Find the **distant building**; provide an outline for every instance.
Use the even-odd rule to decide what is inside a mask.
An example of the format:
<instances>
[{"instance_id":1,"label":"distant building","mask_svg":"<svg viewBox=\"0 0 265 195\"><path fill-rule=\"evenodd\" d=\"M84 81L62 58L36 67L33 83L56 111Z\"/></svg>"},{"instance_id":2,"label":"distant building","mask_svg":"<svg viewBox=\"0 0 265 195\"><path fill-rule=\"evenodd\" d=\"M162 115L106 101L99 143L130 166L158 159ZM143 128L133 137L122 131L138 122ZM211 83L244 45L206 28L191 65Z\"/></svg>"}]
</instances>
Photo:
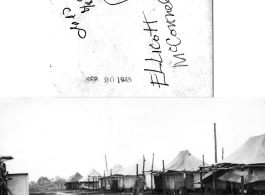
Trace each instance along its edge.
<instances>
[{"instance_id":1,"label":"distant building","mask_svg":"<svg viewBox=\"0 0 265 195\"><path fill-rule=\"evenodd\" d=\"M81 176L78 172L74 174L75 175L70 176L68 180L66 181L64 185L65 185L67 190L74 190L79 189L80 185L81 185L79 181L82 177L83 179L82 174Z\"/></svg>"}]
</instances>

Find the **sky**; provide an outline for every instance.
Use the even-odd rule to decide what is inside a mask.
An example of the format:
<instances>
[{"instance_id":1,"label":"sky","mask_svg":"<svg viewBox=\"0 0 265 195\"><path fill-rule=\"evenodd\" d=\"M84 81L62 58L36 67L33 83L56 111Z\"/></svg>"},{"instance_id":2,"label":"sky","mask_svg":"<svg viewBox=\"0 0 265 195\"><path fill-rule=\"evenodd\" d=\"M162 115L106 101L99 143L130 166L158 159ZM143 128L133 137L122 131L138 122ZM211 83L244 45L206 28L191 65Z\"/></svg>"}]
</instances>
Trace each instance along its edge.
<instances>
[{"instance_id":1,"label":"sky","mask_svg":"<svg viewBox=\"0 0 265 195\"><path fill-rule=\"evenodd\" d=\"M126 168L138 160L142 159L144 154L147 161L151 162L153 152L155 166L162 169L162 159L167 166L182 150L187 150L200 159L205 155L205 163L214 164L214 124L216 122L218 162L222 157L222 148L224 148L224 157L230 155L244 143L251 136L265 134L265 99L243 99L235 98L225 99L221 98L207 99L192 99L158 98L154 99L144 98L35 98L10 98L8 99L0 99L0 156L14 156L13 160L6 162L9 173L29 173L29 181L36 181L39 177L44 176L50 179L59 176L67 179L76 172L85 175L92 167L101 173L106 169L105 160L105 154L107 158L108 169L118 163Z\"/></svg>"}]
</instances>

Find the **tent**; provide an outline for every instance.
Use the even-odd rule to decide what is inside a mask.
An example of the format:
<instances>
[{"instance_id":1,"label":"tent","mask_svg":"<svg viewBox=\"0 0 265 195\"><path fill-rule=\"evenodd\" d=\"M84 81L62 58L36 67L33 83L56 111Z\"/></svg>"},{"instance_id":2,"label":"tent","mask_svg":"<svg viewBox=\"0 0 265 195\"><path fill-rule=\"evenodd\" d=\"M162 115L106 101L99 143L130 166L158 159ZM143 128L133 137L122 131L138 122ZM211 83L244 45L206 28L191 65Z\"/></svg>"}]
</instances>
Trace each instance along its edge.
<instances>
[{"instance_id":1,"label":"tent","mask_svg":"<svg viewBox=\"0 0 265 195\"><path fill-rule=\"evenodd\" d=\"M228 182L232 185L234 189L239 189L241 181L241 176L243 176L243 180L245 185L250 188L254 190L265 190L265 185L260 185L260 183L265 181L265 134L262 135L251 137L240 147L233 153L229 156L223 160L214 165L214 170L215 168L217 173L216 177L217 181ZM211 181L213 177L209 174L203 178L203 182Z\"/></svg>"},{"instance_id":2,"label":"tent","mask_svg":"<svg viewBox=\"0 0 265 195\"><path fill-rule=\"evenodd\" d=\"M171 163L170 163L165 167L165 171L182 171L191 172L198 171L200 166L203 166L203 162L195 156L188 151L189 150L183 150L185 151L180 151L180 152ZM207 165L206 162L205 164Z\"/></svg>"},{"instance_id":3,"label":"tent","mask_svg":"<svg viewBox=\"0 0 265 195\"><path fill-rule=\"evenodd\" d=\"M81 188L90 189L98 189L98 182L100 175L101 174L94 169L91 169L84 177L79 180L79 181L81 184Z\"/></svg>"},{"instance_id":4,"label":"tent","mask_svg":"<svg viewBox=\"0 0 265 195\"><path fill-rule=\"evenodd\" d=\"M254 183L259 183L265 180L265 134L257 136L251 137L237 150L229 156L216 165L222 167L229 166L234 168L232 169L228 169L225 174L218 178L223 181L228 181L236 183L241 183L241 175L244 175L244 184L253 184L251 185L255 189L256 187ZM265 184L263 188L259 188L259 190L265 190Z\"/></svg>"},{"instance_id":5,"label":"tent","mask_svg":"<svg viewBox=\"0 0 265 195\"><path fill-rule=\"evenodd\" d=\"M124 167L119 164L117 164L113 166L112 171L112 175L118 175L119 173L120 172L125 169Z\"/></svg>"},{"instance_id":6,"label":"tent","mask_svg":"<svg viewBox=\"0 0 265 195\"><path fill-rule=\"evenodd\" d=\"M125 169L124 168L123 166L119 164L115 164L110 170L105 172L105 177L113 176L114 175L118 175L119 172Z\"/></svg>"},{"instance_id":7,"label":"tent","mask_svg":"<svg viewBox=\"0 0 265 195\"><path fill-rule=\"evenodd\" d=\"M136 166L138 163L138 174L143 174L143 161L144 160L140 159L127 168L119 172L118 174L122 176L122 181L121 179L120 186L121 186L125 189L132 189L132 188L137 177L136 176ZM146 187L147 189L151 189L151 185L153 184L154 187L154 180L151 176L152 165L149 161L145 160L145 167L144 167L146 182ZM154 166L153 165L153 170L158 170L158 168ZM152 184L151 183L152 181Z\"/></svg>"},{"instance_id":8,"label":"tent","mask_svg":"<svg viewBox=\"0 0 265 195\"><path fill-rule=\"evenodd\" d=\"M99 188L107 187L112 188L109 186L113 186L115 192L116 190L117 192L118 188L122 188L121 181L121 176L119 174L120 171L124 170L124 168L123 166L119 164L115 164L110 170L105 172L105 177L103 177L104 175L103 173L99 179Z\"/></svg>"},{"instance_id":9,"label":"tent","mask_svg":"<svg viewBox=\"0 0 265 195\"><path fill-rule=\"evenodd\" d=\"M66 188L67 190L71 190L78 189L80 184L79 181L82 177L82 174L81 176L78 172L73 175L69 177L69 178L65 183Z\"/></svg>"},{"instance_id":10,"label":"tent","mask_svg":"<svg viewBox=\"0 0 265 195\"><path fill-rule=\"evenodd\" d=\"M226 163L233 164L244 164L248 165L259 164L264 164L265 162L265 134L263 135L251 137L237 150L229 156L217 164L222 164Z\"/></svg>"},{"instance_id":11,"label":"tent","mask_svg":"<svg viewBox=\"0 0 265 195\"><path fill-rule=\"evenodd\" d=\"M123 188L122 180L122 176L118 173L120 172L125 169L124 168L124 167L119 164L117 164L113 166L111 170L111 173L106 173L110 176L107 177L107 182L111 187L113 191L120 191L118 190Z\"/></svg>"},{"instance_id":12,"label":"tent","mask_svg":"<svg viewBox=\"0 0 265 195\"><path fill-rule=\"evenodd\" d=\"M200 188L200 184L196 184L200 181L200 176L199 167L203 166L203 162L187 150L183 150L185 151L180 151L178 155L167 165L165 167L165 188L168 190L179 190L179 189L184 187L187 189L193 190L196 188ZM161 179L162 181L162 173L160 173L160 175L155 177L156 181L156 188L158 191L161 190L163 185ZM206 162L205 165L207 165Z\"/></svg>"}]
</instances>

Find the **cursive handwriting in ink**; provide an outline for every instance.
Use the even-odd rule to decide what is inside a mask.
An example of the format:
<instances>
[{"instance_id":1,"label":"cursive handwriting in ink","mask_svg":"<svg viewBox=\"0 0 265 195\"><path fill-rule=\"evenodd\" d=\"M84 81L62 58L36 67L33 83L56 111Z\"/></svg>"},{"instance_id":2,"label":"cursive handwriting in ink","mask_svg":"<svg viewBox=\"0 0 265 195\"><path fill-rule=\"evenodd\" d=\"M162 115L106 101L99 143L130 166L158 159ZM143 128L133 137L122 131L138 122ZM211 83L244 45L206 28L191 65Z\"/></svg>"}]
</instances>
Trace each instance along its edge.
<instances>
[{"instance_id":1,"label":"cursive handwriting in ink","mask_svg":"<svg viewBox=\"0 0 265 195\"><path fill-rule=\"evenodd\" d=\"M162 51L160 49L159 36L155 34L154 36L152 32L157 31L158 31L157 29L153 29L150 25L158 22L156 21L147 21L147 19L144 12L143 13L145 20L146 21L142 21L147 25L148 28L142 30L149 31L150 37L152 37L152 44L149 44L149 46L153 49L152 53L155 54L156 54L156 58L151 58L145 59L145 61L154 62L156 66L156 68L154 69L144 69L144 71L148 71L151 77L151 84L155 85L155 84L159 86L160 89L160 85L169 86L166 82L165 79L165 75L163 71L162 70L162 65L163 61L161 55Z\"/></svg>"},{"instance_id":2,"label":"cursive handwriting in ink","mask_svg":"<svg viewBox=\"0 0 265 195\"><path fill-rule=\"evenodd\" d=\"M70 27L71 30L77 30L78 32L78 36L83 39L86 37L86 30L83 29L78 27L79 23L74 21L74 22L70 23L75 26L74 27ZM92 7L95 7L95 5L92 5L93 1L93 0L88 1L90 2L84 2L84 5L78 8L82 9L81 10L81 14L85 13L86 12L90 11L91 6ZM75 19L76 14L72 15L70 14L71 10L70 8L66 7L65 9L64 7L62 14L66 17L64 18L71 19ZM82 2L84 0L77 0L78 2Z\"/></svg>"},{"instance_id":3,"label":"cursive handwriting in ink","mask_svg":"<svg viewBox=\"0 0 265 195\"><path fill-rule=\"evenodd\" d=\"M173 28L176 26L175 23L175 19L173 19L174 15L174 14L171 13L173 8L173 6L170 0L157 0L161 3L165 5L166 15L165 14L166 21L169 25L168 24L168 28L170 32L171 38L167 38L166 41L167 45L168 43L169 48L168 50L176 54L173 54L173 57L175 57L177 61L174 65L173 67L174 67L189 66L187 65L182 63L186 62L186 59L183 57L184 53L181 53L177 54L178 48L177 47L181 44L181 40L177 35L177 33L175 29Z\"/></svg>"},{"instance_id":4,"label":"cursive handwriting in ink","mask_svg":"<svg viewBox=\"0 0 265 195\"><path fill-rule=\"evenodd\" d=\"M109 5L117 5L125 2L129 0L104 0L106 4L107 3Z\"/></svg>"}]
</instances>

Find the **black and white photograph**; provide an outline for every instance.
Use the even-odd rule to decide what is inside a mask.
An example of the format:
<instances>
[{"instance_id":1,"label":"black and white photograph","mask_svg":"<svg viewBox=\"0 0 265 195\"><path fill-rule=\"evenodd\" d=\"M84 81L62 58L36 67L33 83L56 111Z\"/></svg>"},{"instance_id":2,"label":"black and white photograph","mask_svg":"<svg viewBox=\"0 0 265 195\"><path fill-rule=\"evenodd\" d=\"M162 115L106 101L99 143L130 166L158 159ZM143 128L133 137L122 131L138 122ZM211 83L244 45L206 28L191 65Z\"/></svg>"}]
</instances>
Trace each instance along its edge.
<instances>
[{"instance_id":1,"label":"black and white photograph","mask_svg":"<svg viewBox=\"0 0 265 195\"><path fill-rule=\"evenodd\" d=\"M83 98L64 99L42 98L1 99L0 110L0 132L1 192L3 194L57 195L61 194L75 195L94 194L107 195L111 194L124 195L148 195L155 194L159 195L174 194L197 195L217 195L221 194L234 195L253 195L265 193L265 99L242 99L238 98L214 99L177 99L170 98L156 99L112 98Z\"/></svg>"},{"instance_id":2,"label":"black and white photograph","mask_svg":"<svg viewBox=\"0 0 265 195\"><path fill-rule=\"evenodd\" d=\"M22 1L1 1L0 60L0 195L265 195L265 84L264 48L265 43L264 12L265 0L102 0L24 0Z\"/></svg>"}]
</instances>

